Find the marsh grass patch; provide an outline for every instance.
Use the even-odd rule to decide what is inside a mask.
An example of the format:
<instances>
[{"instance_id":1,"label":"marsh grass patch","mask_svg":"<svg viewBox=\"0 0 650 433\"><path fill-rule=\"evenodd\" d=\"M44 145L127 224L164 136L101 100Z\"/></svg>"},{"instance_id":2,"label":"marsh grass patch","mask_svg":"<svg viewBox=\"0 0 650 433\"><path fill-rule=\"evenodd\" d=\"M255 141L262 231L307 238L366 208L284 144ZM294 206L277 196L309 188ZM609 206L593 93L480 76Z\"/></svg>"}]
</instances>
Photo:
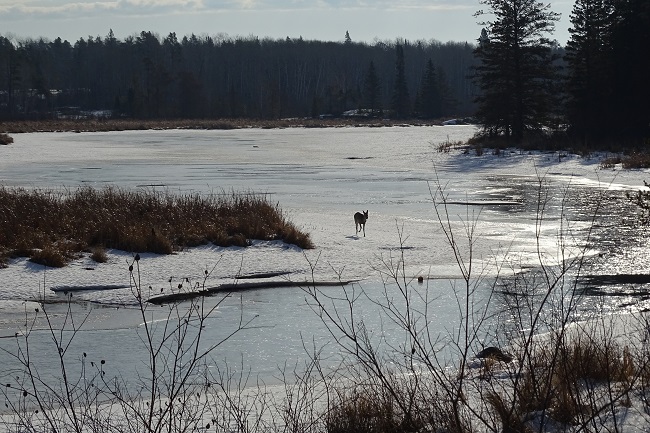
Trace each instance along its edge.
<instances>
[{"instance_id":1,"label":"marsh grass patch","mask_svg":"<svg viewBox=\"0 0 650 433\"><path fill-rule=\"evenodd\" d=\"M5 133L0 133L0 145L7 145L13 143L14 141L12 137Z\"/></svg>"},{"instance_id":2,"label":"marsh grass patch","mask_svg":"<svg viewBox=\"0 0 650 433\"><path fill-rule=\"evenodd\" d=\"M514 402L496 393L486 395L486 402L495 410L504 426L517 431L527 431L521 421L529 414L543 411L549 414L555 421L568 425L578 425L600 411L597 395L608 392L615 388L622 404L626 399L622 397L630 392L636 379L645 367L641 366L639 359L627 346L622 346L611 339L580 338L572 340L559 340L532 351L524 360L525 366L514 390Z\"/></svg>"},{"instance_id":3,"label":"marsh grass patch","mask_svg":"<svg viewBox=\"0 0 650 433\"><path fill-rule=\"evenodd\" d=\"M314 247L309 235L298 230L284 215L279 206L269 203L265 197L249 193L175 195L165 192L146 190L133 191L112 187L103 189L83 188L75 190L32 190L1 187L0 192L0 218L4 223L0 228L0 261L6 263L9 257L23 256L48 266L59 266L70 261L81 251L89 251L95 248L111 248L133 252L148 252L168 254L180 249L211 243L220 246L249 246L252 240L281 240L306 249Z\"/></svg>"}]
</instances>

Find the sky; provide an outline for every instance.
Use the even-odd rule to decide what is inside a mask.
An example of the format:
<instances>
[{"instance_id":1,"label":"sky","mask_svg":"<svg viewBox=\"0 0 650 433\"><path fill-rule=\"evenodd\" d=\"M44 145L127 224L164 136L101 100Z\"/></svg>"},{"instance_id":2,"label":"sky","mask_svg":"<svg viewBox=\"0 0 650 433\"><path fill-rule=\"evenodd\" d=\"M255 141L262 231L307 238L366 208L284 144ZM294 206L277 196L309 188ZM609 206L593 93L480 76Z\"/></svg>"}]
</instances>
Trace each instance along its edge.
<instances>
[{"instance_id":1,"label":"sky","mask_svg":"<svg viewBox=\"0 0 650 433\"><path fill-rule=\"evenodd\" d=\"M212 36L227 35L231 37L254 35L263 38L303 38L307 40L343 41L347 30L353 41L371 43L378 40L391 41L398 39L449 42L474 42L479 36L481 28L473 14L483 6L476 0L227 0L0 0L0 34L18 40L44 38L51 40L60 37L73 43L83 37L105 37L112 29L118 40L150 30L163 38L173 31L180 38L191 34ZM549 1L552 10L562 15L553 37L564 45L568 39L569 16L573 5L573 0Z\"/></svg>"}]
</instances>

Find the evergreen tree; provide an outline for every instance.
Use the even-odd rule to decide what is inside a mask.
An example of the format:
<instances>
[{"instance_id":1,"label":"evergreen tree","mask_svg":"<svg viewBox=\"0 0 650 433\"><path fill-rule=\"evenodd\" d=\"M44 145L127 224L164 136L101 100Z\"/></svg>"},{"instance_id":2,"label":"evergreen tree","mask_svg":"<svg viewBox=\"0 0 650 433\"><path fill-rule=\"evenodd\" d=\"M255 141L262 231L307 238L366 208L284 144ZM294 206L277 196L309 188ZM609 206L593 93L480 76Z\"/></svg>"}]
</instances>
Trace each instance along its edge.
<instances>
[{"instance_id":1,"label":"evergreen tree","mask_svg":"<svg viewBox=\"0 0 650 433\"><path fill-rule=\"evenodd\" d=\"M363 91L363 104L361 108L370 109L372 117L379 113L380 115L382 109L381 104L381 84L377 75L374 63L375 62L371 61L364 80Z\"/></svg>"},{"instance_id":2,"label":"evergreen tree","mask_svg":"<svg viewBox=\"0 0 650 433\"><path fill-rule=\"evenodd\" d=\"M608 77L611 66L610 22L611 12L607 0L577 0L574 5L571 17L572 26L569 30L571 37L567 44L565 57L568 67L567 91L568 95L567 108L567 120L571 126L570 131L575 135L580 137L585 143L591 141L592 136L601 136L608 124L607 101L611 93L611 86Z\"/></svg>"},{"instance_id":3,"label":"evergreen tree","mask_svg":"<svg viewBox=\"0 0 650 433\"><path fill-rule=\"evenodd\" d=\"M420 89L417 95L416 109L418 116L429 119L440 117L442 114L442 102L440 84L432 60L429 59L421 82Z\"/></svg>"},{"instance_id":4,"label":"evergreen tree","mask_svg":"<svg viewBox=\"0 0 650 433\"><path fill-rule=\"evenodd\" d=\"M402 45L396 45L395 82L391 103L391 108L393 109L395 118L403 118L407 117L411 114L410 103L410 98L406 79L404 53Z\"/></svg>"},{"instance_id":5,"label":"evergreen tree","mask_svg":"<svg viewBox=\"0 0 650 433\"><path fill-rule=\"evenodd\" d=\"M554 22L559 19L559 15L551 11L549 6L535 0L480 0L481 4L487 6L495 19L484 23L488 37L482 32L481 44L476 48L475 54L481 63L475 68L475 79L480 91L477 115L485 130L493 134L503 134L510 139L520 142L527 130L536 130L550 123L553 104L553 86L557 76L557 71L554 66L552 52L553 42L544 35L554 30Z\"/></svg>"},{"instance_id":6,"label":"evergreen tree","mask_svg":"<svg viewBox=\"0 0 650 433\"><path fill-rule=\"evenodd\" d=\"M436 70L437 78L438 90L440 97L440 116L445 116L449 115L453 113L457 106L457 101L454 97L452 92L450 86L447 76L444 70L440 66Z\"/></svg>"},{"instance_id":7,"label":"evergreen tree","mask_svg":"<svg viewBox=\"0 0 650 433\"><path fill-rule=\"evenodd\" d=\"M419 89L421 78L404 67L403 59L407 57L414 70L425 71L427 60L432 58L438 82L446 74L453 98L459 98L460 113L467 116L473 112L472 97L477 92L467 76L475 60L468 44L426 42L410 45L402 42L397 78L395 52L398 42L357 43L306 41L301 38L278 40L221 36L216 37L188 35L181 38L172 33L163 38L146 31L120 40L110 30L106 36L82 38L72 44L59 38L51 42L40 40L15 41L0 37L0 119L23 118L37 111L47 115L68 111L64 107L79 107L84 110L115 108L115 114L144 118L179 117L236 117L300 116L329 113L337 114L353 108L373 107L376 113L392 106L394 84L398 91L396 101L405 101L399 115L410 116L413 107L409 104L408 89ZM366 81L371 58L375 76Z\"/></svg>"},{"instance_id":8,"label":"evergreen tree","mask_svg":"<svg viewBox=\"0 0 650 433\"><path fill-rule=\"evenodd\" d=\"M650 144L650 62L650 50L648 46L650 42L650 2L646 0L610 0L614 4L611 35L612 55L612 79L613 87L611 105L613 111L609 122L613 127L616 134L622 134L629 138L640 138L645 140L646 144Z\"/></svg>"}]
</instances>

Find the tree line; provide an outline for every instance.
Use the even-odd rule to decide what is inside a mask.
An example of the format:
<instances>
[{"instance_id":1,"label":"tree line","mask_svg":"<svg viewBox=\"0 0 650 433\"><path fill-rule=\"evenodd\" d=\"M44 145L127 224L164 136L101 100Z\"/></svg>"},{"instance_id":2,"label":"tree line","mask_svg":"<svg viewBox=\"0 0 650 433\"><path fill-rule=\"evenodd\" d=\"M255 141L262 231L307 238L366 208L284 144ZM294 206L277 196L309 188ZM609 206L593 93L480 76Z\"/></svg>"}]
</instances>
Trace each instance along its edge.
<instances>
[{"instance_id":1,"label":"tree line","mask_svg":"<svg viewBox=\"0 0 650 433\"><path fill-rule=\"evenodd\" d=\"M646 0L576 0L571 15L570 39L562 56L550 36L559 17L548 5L536 0L479 0L487 9L477 14L488 17L475 52L478 62L475 72L475 82L479 88L477 114L486 135L504 137L511 142L520 142L527 136L550 130L566 132L571 139L592 147L607 142L615 146L624 143L650 144L650 3Z\"/></svg>"},{"instance_id":2,"label":"tree line","mask_svg":"<svg viewBox=\"0 0 650 433\"><path fill-rule=\"evenodd\" d=\"M268 38L189 35L179 40L174 32L163 38L145 31L118 41L111 30L106 37L83 37L73 44L58 38L52 42L43 39L16 41L0 36L0 119L46 118L82 110L110 110L112 115L139 118L250 118L273 119L291 117L340 116L351 111L358 116L403 118L439 118L447 116L476 116L486 137L505 137L508 142L520 143L525 137L557 130L586 145L617 141L649 144L650 138L650 3L646 0L576 0L571 15L570 41L563 48L551 37L559 15L539 0L477 0L486 9L476 13L485 26L475 43L426 41L354 42L347 31L342 42Z\"/></svg>"},{"instance_id":3,"label":"tree line","mask_svg":"<svg viewBox=\"0 0 650 433\"><path fill-rule=\"evenodd\" d=\"M107 36L82 38L72 44L59 38L53 41L41 39L16 41L0 36L0 119L45 118L81 110L110 110L112 114L137 118L208 118L223 117L268 118L301 117L325 115L338 116L353 109L360 115L434 118L455 115L469 115L474 109L475 86L469 77L475 61L472 44L430 41L404 41L365 43L353 42L348 32L342 42L327 42L289 38L274 40L255 37L202 36L192 35L179 38L173 32L163 38L147 30L119 41L110 30Z\"/></svg>"}]
</instances>

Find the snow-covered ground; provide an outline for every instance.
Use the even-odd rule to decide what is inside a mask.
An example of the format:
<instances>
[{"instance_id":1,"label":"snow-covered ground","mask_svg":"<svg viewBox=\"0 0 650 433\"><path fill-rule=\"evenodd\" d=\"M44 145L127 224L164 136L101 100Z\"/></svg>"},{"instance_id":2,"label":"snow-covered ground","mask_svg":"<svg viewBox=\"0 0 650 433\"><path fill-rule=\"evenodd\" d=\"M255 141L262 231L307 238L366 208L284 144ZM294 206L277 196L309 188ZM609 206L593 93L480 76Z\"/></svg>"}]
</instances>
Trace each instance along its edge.
<instances>
[{"instance_id":1,"label":"snow-covered ground","mask_svg":"<svg viewBox=\"0 0 650 433\"><path fill-rule=\"evenodd\" d=\"M42 189L113 185L128 188L145 188L180 193L228 193L232 191L261 193L278 203L291 221L311 235L317 249L305 251L277 242L256 242L249 248L198 247L167 256L143 254L140 264L142 286L152 286L152 294L171 292L185 279L202 282L205 269L212 271L206 285L233 282L234 275L286 270L289 280L357 280L366 293L380 293L384 285L379 271L399 260L403 251L406 279L424 276L428 290L437 292L438 302L431 326L448 327L458 316L455 294L448 288L460 274L434 210L432 197L440 186L449 204L444 219L449 219L460 237L467 222L477 220L473 260L489 277L495 257L514 263L521 269L538 264L537 246L551 255L556 254L560 213L565 212L578 239L591 222L599 199L605 200L598 210L596 239L590 252L601 259L598 269L604 273L643 273L648 269L647 240L634 221L634 211L625 198L625 192L638 190L650 176L647 170L600 169L601 154L585 157L568 154L510 151L495 155L487 150L481 157L460 147L441 153L437 147L444 142L464 141L476 132L473 126L356 128L207 131L133 131L102 133L50 133L16 134L13 145L0 147L0 185ZM36 304L26 302L41 296L52 299L63 298L49 289L59 286L123 285L124 289L74 293L74 299L93 302L77 307L91 315L79 340L80 348L127 370L133 355L125 348L140 341L133 331L140 324L139 317L128 305L134 305L128 269L133 254L110 250L108 263L96 264L86 256L61 269L46 269L19 258L0 271L0 336L13 336L33 313ZM280 364L296 362L304 357L302 341L314 334L323 345L328 337L319 325L299 288L250 290L223 302L215 316L211 337L218 338L225 324L236 322L241 314L255 319L256 328L237 335L217 356L234 360L242 356L254 373L271 379ZM540 183L551 197L541 227L537 225ZM365 237L355 233L354 212L369 210ZM607 301L611 311L632 298L638 310L646 305L636 297L617 297ZM627 227L625 244L616 243L619 228ZM7 358L1 358L0 378L8 374ZM367 316L370 325L383 326L381 320ZM12 338L3 338L0 347L10 347ZM46 333L33 337L47 345Z\"/></svg>"}]
</instances>

